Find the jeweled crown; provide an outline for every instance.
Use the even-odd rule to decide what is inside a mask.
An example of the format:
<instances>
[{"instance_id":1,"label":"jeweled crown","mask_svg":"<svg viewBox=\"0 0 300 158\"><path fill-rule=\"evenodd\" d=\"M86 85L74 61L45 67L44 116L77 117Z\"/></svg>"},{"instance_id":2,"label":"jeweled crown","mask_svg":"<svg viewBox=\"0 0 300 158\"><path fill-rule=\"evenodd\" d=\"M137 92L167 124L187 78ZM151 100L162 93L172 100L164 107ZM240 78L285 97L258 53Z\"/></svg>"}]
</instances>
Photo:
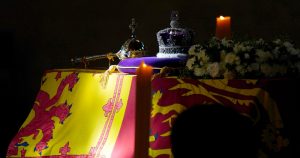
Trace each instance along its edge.
<instances>
[{"instance_id":1,"label":"jeweled crown","mask_svg":"<svg viewBox=\"0 0 300 158\"><path fill-rule=\"evenodd\" d=\"M179 16L178 11L172 11L171 16L171 20L170 25L171 27L158 31L156 35L157 35L157 39L159 47L159 52L157 53L157 57L163 58L168 57L166 58L181 57L187 57L189 48L194 44L194 38L195 34L193 30L186 28L181 28L179 21Z\"/></svg>"}]
</instances>

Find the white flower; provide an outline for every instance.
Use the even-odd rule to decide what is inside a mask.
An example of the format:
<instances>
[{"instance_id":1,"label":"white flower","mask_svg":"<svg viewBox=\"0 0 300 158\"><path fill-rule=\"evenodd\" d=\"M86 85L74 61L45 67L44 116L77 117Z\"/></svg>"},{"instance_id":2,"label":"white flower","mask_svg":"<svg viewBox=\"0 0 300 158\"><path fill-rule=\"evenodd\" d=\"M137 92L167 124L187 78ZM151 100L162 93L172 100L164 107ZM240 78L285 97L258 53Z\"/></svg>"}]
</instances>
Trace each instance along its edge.
<instances>
[{"instance_id":1,"label":"white flower","mask_svg":"<svg viewBox=\"0 0 300 158\"><path fill-rule=\"evenodd\" d=\"M286 48L288 52L292 55L298 55L299 53L299 49L295 49L293 45L294 44L292 44L289 42L284 42L283 44Z\"/></svg>"},{"instance_id":2,"label":"white flower","mask_svg":"<svg viewBox=\"0 0 300 158\"><path fill-rule=\"evenodd\" d=\"M205 64L203 61L199 61L199 65L202 66L206 65Z\"/></svg>"},{"instance_id":3,"label":"white flower","mask_svg":"<svg viewBox=\"0 0 300 158\"><path fill-rule=\"evenodd\" d=\"M226 47L231 47L233 42L233 41L225 39L224 37L221 41L221 44Z\"/></svg>"},{"instance_id":4,"label":"white flower","mask_svg":"<svg viewBox=\"0 0 300 158\"><path fill-rule=\"evenodd\" d=\"M224 62L229 64L233 64L234 63L237 56L236 55L232 53L228 53L228 55L227 53L224 60L226 60Z\"/></svg>"},{"instance_id":5,"label":"white flower","mask_svg":"<svg viewBox=\"0 0 300 158\"><path fill-rule=\"evenodd\" d=\"M254 48L250 46L245 46L244 51L249 51Z\"/></svg>"},{"instance_id":6,"label":"white flower","mask_svg":"<svg viewBox=\"0 0 300 158\"><path fill-rule=\"evenodd\" d=\"M260 49L257 49L256 52L256 56L257 54L258 58L256 58L257 62L262 63L268 60L273 58L272 54L268 51L266 51L266 52Z\"/></svg>"},{"instance_id":7,"label":"white flower","mask_svg":"<svg viewBox=\"0 0 300 158\"><path fill-rule=\"evenodd\" d=\"M198 45L195 45L191 46L188 52L189 55L194 55L197 53L194 51L197 51L195 50L201 46L197 44Z\"/></svg>"},{"instance_id":8,"label":"white flower","mask_svg":"<svg viewBox=\"0 0 300 158\"><path fill-rule=\"evenodd\" d=\"M255 44L261 44L261 45L265 43L265 41L261 38L255 42L257 43Z\"/></svg>"},{"instance_id":9,"label":"white flower","mask_svg":"<svg viewBox=\"0 0 300 158\"><path fill-rule=\"evenodd\" d=\"M246 50L245 46L241 43L237 43L239 44L235 44L233 50L235 53L242 52L240 51L245 51Z\"/></svg>"},{"instance_id":10,"label":"white flower","mask_svg":"<svg viewBox=\"0 0 300 158\"><path fill-rule=\"evenodd\" d=\"M272 52L273 52L273 57L277 59L279 58L280 52L280 48L278 46L276 47L275 48Z\"/></svg>"},{"instance_id":11,"label":"white flower","mask_svg":"<svg viewBox=\"0 0 300 158\"><path fill-rule=\"evenodd\" d=\"M209 60L209 58L206 54L205 50L201 49L199 53L197 54L197 58L205 63L207 63Z\"/></svg>"},{"instance_id":12,"label":"white flower","mask_svg":"<svg viewBox=\"0 0 300 158\"><path fill-rule=\"evenodd\" d=\"M197 76L203 76L207 74L207 72L205 68L201 67L202 68L196 67L194 70L194 75Z\"/></svg>"},{"instance_id":13,"label":"white flower","mask_svg":"<svg viewBox=\"0 0 300 158\"><path fill-rule=\"evenodd\" d=\"M245 53L244 56L245 59L250 59L250 57L249 53Z\"/></svg>"},{"instance_id":14,"label":"white flower","mask_svg":"<svg viewBox=\"0 0 300 158\"><path fill-rule=\"evenodd\" d=\"M273 41L273 43L278 44L282 43L281 42L281 40L279 39L277 39Z\"/></svg>"},{"instance_id":15,"label":"white flower","mask_svg":"<svg viewBox=\"0 0 300 158\"><path fill-rule=\"evenodd\" d=\"M193 69L193 66L195 62L196 58L194 57L191 58L187 60L189 61L187 61L186 65L190 71L191 70Z\"/></svg>"},{"instance_id":16,"label":"white flower","mask_svg":"<svg viewBox=\"0 0 300 158\"><path fill-rule=\"evenodd\" d=\"M291 48L286 49L289 51L291 55L298 55L300 51L299 49Z\"/></svg>"},{"instance_id":17,"label":"white flower","mask_svg":"<svg viewBox=\"0 0 300 158\"><path fill-rule=\"evenodd\" d=\"M209 64L207 68L208 73L209 71L210 76L214 78L219 76L219 72L220 68L219 67L219 63L218 62L214 62L214 63Z\"/></svg>"},{"instance_id":18,"label":"white flower","mask_svg":"<svg viewBox=\"0 0 300 158\"><path fill-rule=\"evenodd\" d=\"M233 49L235 53L242 52L250 51L252 48L251 46L247 46L246 43L239 43L235 44Z\"/></svg>"},{"instance_id":19,"label":"white flower","mask_svg":"<svg viewBox=\"0 0 300 158\"><path fill-rule=\"evenodd\" d=\"M283 45L287 48L292 48L294 46L289 42L284 42Z\"/></svg>"},{"instance_id":20,"label":"white flower","mask_svg":"<svg viewBox=\"0 0 300 158\"><path fill-rule=\"evenodd\" d=\"M204 45L195 45L190 48L189 53L189 58L186 64L187 69L193 71L195 76L204 77L208 76L212 78L220 77L222 74L225 78L246 77L245 75L251 74L256 75L262 73L263 77L277 77L286 75L289 71L295 72L297 77L300 77L300 49L295 48L293 44L290 42L279 39L272 41L272 43L266 42L262 39L251 41L235 42L231 40L221 39L223 40L215 40L210 41ZM212 57L211 55L215 54L207 54L206 52L217 51L216 54L220 56ZM220 59L220 61L214 62L210 61L210 56L214 59ZM260 76L252 76L255 77L262 77Z\"/></svg>"},{"instance_id":21,"label":"white flower","mask_svg":"<svg viewBox=\"0 0 300 158\"><path fill-rule=\"evenodd\" d=\"M235 58L235 62L233 62L237 65L239 65L241 61L239 56L236 56Z\"/></svg>"}]
</instances>

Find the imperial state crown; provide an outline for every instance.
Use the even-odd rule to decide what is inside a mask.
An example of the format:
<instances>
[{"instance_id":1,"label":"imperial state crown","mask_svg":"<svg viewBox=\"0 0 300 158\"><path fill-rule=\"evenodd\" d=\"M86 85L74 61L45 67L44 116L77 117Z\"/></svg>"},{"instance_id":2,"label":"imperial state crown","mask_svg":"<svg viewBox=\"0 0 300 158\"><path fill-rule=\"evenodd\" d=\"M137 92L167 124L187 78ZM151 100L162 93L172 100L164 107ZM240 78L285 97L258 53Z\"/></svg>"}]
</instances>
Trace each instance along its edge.
<instances>
[{"instance_id":1,"label":"imperial state crown","mask_svg":"<svg viewBox=\"0 0 300 158\"><path fill-rule=\"evenodd\" d=\"M159 51L156 56L159 58L183 58L187 57L189 48L194 44L194 38L195 34L193 30L186 28L181 28L179 21L179 18L178 11L172 11L171 15L171 19L170 25L171 27L158 31L156 35L157 35L157 39L159 47Z\"/></svg>"}]
</instances>

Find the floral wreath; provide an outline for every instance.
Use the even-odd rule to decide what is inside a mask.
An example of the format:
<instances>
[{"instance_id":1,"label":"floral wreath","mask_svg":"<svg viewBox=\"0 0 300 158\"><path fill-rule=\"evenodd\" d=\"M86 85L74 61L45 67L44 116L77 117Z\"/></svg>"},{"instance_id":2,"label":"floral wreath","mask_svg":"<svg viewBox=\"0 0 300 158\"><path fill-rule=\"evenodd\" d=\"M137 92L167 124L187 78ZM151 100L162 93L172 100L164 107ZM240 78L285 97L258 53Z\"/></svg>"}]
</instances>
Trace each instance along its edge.
<instances>
[{"instance_id":1,"label":"floral wreath","mask_svg":"<svg viewBox=\"0 0 300 158\"><path fill-rule=\"evenodd\" d=\"M224 39L220 40L214 37L204 44L198 44L191 46L188 53L189 57L186 63L186 67L191 74L196 77L207 78L226 78L230 79L237 78L262 78L285 77L300 77L300 50L295 48L291 41L277 39L268 43L262 39L250 41L236 41Z\"/></svg>"}]
</instances>

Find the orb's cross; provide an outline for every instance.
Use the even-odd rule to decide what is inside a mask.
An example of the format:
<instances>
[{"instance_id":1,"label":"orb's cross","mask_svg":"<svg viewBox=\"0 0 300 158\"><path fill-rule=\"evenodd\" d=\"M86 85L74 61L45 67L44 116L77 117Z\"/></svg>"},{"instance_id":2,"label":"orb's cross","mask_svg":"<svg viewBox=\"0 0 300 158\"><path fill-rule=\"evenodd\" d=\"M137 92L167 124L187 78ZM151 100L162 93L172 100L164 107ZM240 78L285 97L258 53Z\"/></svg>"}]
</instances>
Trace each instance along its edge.
<instances>
[{"instance_id":1,"label":"orb's cross","mask_svg":"<svg viewBox=\"0 0 300 158\"><path fill-rule=\"evenodd\" d=\"M131 37L135 37L136 36L135 29L136 31L137 24L134 17L133 19L132 17L131 21L131 25L130 23L129 27L131 30Z\"/></svg>"}]
</instances>

